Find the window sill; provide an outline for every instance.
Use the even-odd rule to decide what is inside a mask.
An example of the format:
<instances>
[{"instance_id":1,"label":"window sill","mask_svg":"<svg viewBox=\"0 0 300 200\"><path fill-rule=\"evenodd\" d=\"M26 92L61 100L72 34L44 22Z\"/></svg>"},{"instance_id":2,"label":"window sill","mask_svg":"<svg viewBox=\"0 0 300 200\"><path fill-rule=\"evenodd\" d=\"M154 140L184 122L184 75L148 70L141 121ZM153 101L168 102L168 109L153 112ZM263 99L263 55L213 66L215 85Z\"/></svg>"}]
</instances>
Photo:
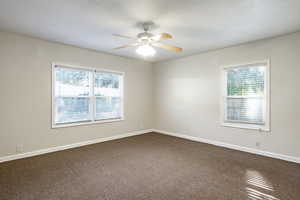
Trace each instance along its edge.
<instances>
[{"instance_id":1,"label":"window sill","mask_svg":"<svg viewBox=\"0 0 300 200\"><path fill-rule=\"evenodd\" d=\"M233 123L223 122L221 125L225 127L237 128L244 129L256 130L260 132L262 131L267 132L271 131L270 130L270 128L265 126L265 125L248 124L240 123Z\"/></svg>"},{"instance_id":2,"label":"window sill","mask_svg":"<svg viewBox=\"0 0 300 200\"><path fill-rule=\"evenodd\" d=\"M58 128L71 127L76 126L89 125L93 124L110 123L115 122L122 121L125 119L123 118L120 118L116 119L110 119L104 120L92 121L82 122L68 123L56 124L52 124L52 127L53 129Z\"/></svg>"}]
</instances>

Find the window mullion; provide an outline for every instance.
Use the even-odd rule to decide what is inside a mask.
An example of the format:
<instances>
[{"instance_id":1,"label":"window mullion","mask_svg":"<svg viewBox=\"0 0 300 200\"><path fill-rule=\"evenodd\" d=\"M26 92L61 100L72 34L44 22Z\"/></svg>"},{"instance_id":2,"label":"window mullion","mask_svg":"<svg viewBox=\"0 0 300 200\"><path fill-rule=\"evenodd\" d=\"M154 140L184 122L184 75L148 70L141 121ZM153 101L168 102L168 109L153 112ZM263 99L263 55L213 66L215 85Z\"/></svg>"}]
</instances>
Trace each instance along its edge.
<instances>
[{"instance_id":1,"label":"window mullion","mask_svg":"<svg viewBox=\"0 0 300 200\"><path fill-rule=\"evenodd\" d=\"M91 73L90 71L90 102L91 100L90 105L90 110L91 120L94 121L95 121L95 98L94 91L95 77L94 73L95 75L95 71L94 69Z\"/></svg>"}]
</instances>

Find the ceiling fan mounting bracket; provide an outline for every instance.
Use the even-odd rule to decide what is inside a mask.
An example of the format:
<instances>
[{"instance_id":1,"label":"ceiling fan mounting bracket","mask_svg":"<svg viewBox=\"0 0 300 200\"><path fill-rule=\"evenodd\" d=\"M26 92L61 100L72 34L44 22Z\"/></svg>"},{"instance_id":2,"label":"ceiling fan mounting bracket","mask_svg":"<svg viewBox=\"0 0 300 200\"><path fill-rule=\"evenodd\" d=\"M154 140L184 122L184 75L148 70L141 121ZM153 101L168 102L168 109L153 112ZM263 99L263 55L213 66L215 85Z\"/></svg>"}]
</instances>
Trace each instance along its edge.
<instances>
[{"instance_id":1,"label":"ceiling fan mounting bracket","mask_svg":"<svg viewBox=\"0 0 300 200\"><path fill-rule=\"evenodd\" d=\"M152 28L150 27L154 26L154 22L150 21L146 21L148 22L144 22L143 21L142 26L145 32L147 32Z\"/></svg>"}]
</instances>

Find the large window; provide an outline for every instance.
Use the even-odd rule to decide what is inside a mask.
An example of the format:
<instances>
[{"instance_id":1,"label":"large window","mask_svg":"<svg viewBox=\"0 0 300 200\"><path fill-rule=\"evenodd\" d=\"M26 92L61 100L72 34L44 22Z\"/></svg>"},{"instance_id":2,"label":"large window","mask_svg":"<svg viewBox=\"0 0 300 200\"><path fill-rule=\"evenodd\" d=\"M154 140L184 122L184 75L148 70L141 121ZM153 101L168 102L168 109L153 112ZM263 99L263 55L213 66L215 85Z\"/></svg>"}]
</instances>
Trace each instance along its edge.
<instances>
[{"instance_id":1,"label":"large window","mask_svg":"<svg viewBox=\"0 0 300 200\"><path fill-rule=\"evenodd\" d=\"M225 67L223 75L224 81L224 90L223 105L222 109L223 113L223 125L241 128L257 129L262 130L269 131L269 61L264 61L251 64L242 65Z\"/></svg>"},{"instance_id":2,"label":"large window","mask_svg":"<svg viewBox=\"0 0 300 200\"><path fill-rule=\"evenodd\" d=\"M79 67L53 64L53 74L52 115L52 126L55 127L67 126L100 122L108 122L122 120L123 118L123 73Z\"/></svg>"}]
</instances>

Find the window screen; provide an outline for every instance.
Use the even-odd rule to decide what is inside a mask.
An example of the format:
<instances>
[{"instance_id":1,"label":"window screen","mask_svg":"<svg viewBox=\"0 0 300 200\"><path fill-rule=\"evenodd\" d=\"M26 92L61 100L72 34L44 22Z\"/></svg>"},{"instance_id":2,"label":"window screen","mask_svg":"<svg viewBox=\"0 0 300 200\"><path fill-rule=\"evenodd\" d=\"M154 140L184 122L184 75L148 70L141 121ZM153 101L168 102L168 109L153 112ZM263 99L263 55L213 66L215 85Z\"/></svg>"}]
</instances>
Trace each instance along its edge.
<instances>
[{"instance_id":1,"label":"window screen","mask_svg":"<svg viewBox=\"0 0 300 200\"><path fill-rule=\"evenodd\" d=\"M123 82L123 75L118 73L103 71L99 72L95 70L85 69L80 69L61 66L54 66L54 91L53 96L54 120L53 118L54 124L61 124L81 122L92 122L113 119L122 119L122 105L123 100L122 98L123 90L122 86Z\"/></svg>"},{"instance_id":2,"label":"window screen","mask_svg":"<svg viewBox=\"0 0 300 200\"><path fill-rule=\"evenodd\" d=\"M96 114L95 116L96 120L100 120L110 118L119 118L121 114L121 96L122 92L120 86L120 79L121 77L119 75L101 72L96 72L95 77L95 89L96 103L95 101L96 107Z\"/></svg>"},{"instance_id":3,"label":"window screen","mask_svg":"<svg viewBox=\"0 0 300 200\"><path fill-rule=\"evenodd\" d=\"M225 83L226 87L224 107L225 113L224 120L225 122L238 123L252 124L263 125L266 123L267 99L266 88L266 81L267 65L263 63L249 65L237 67L225 68Z\"/></svg>"}]
</instances>

